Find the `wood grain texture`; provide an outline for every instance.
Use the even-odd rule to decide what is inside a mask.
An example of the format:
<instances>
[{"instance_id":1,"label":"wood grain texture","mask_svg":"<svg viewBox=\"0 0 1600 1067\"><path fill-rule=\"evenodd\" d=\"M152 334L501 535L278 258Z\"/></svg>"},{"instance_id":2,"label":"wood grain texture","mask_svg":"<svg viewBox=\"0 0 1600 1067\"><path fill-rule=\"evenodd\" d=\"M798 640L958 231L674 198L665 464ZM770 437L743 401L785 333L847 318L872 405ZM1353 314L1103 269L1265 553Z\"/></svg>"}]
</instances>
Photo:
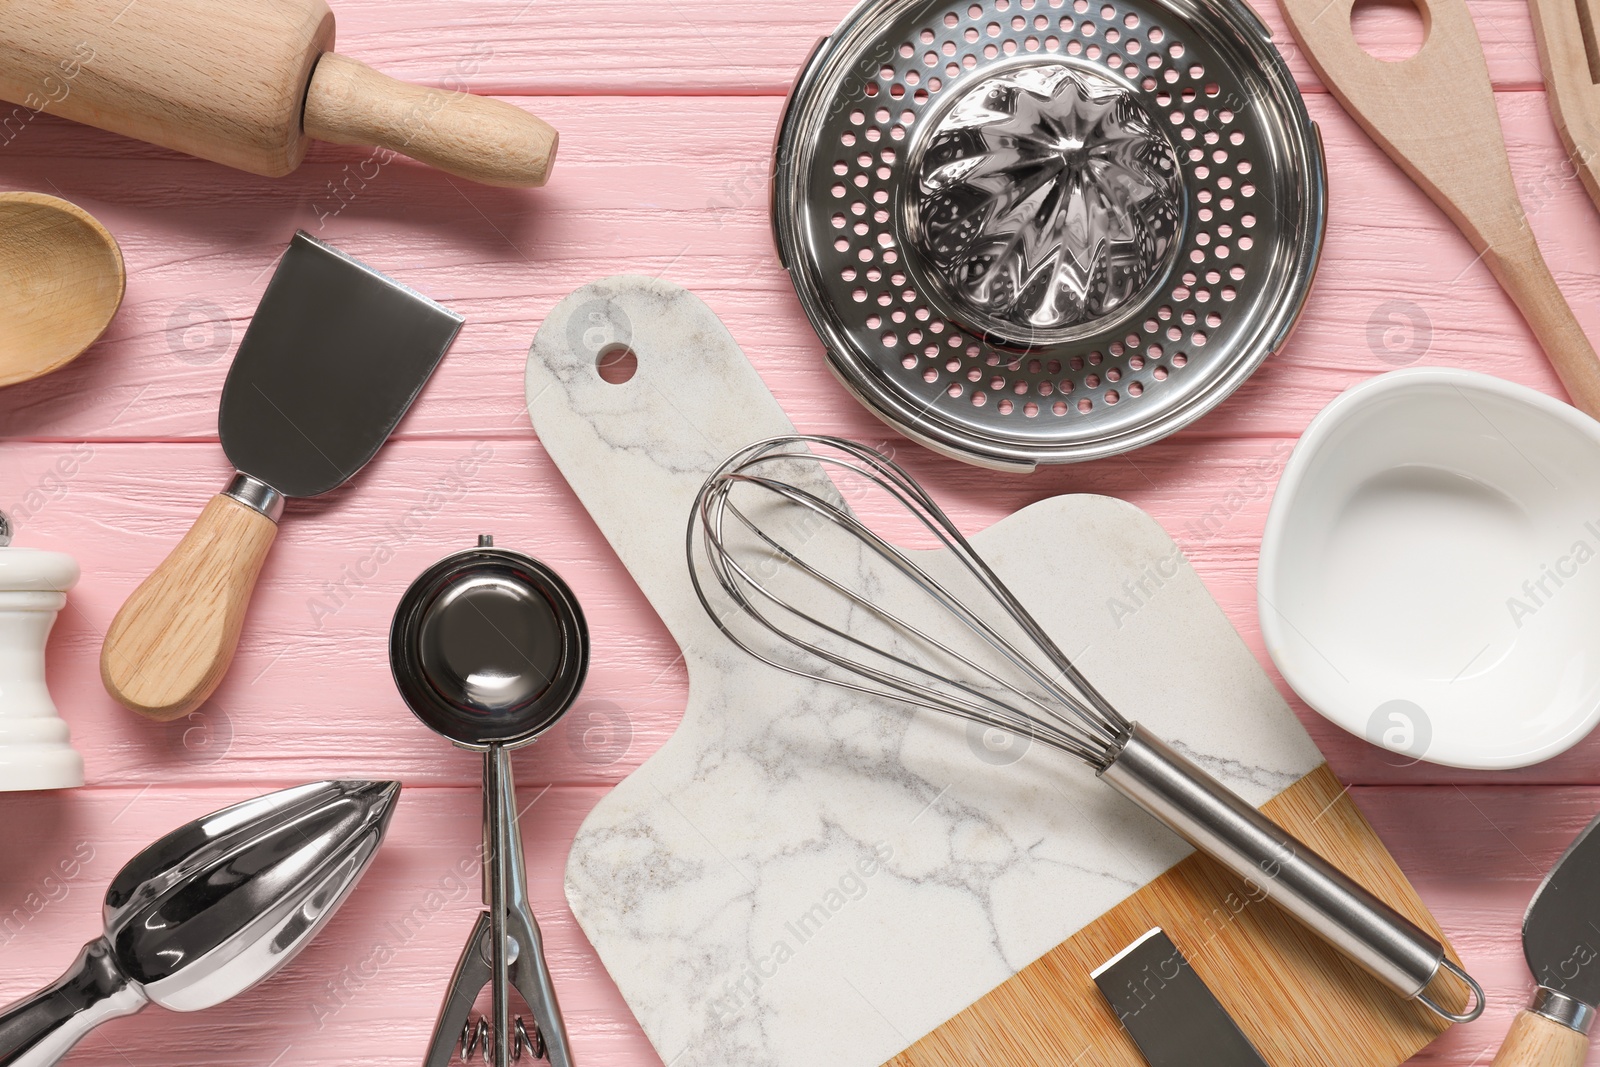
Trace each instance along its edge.
<instances>
[{"instance_id":1,"label":"wood grain texture","mask_svg":"<svg viewBox=\"0 0 1600 1067\"><path fill-rule=\"evenodd\" d=\"M0 152L0 188L52 188L92 211L120 239L130 272L130 297L97 348L62 372L0 393L0 432L33 440L215 438L216 404L232 353L288 240L302 227L451 306L469 321L399 433L470 437L486 426L520 426L520 404L503 383L516 374L544 311L577 286L613 270L664 275L702 295L782 390L785 405L804 428L849 425L859 406L820 367L821 353L776 259L766 212L765 177L780 101L770 98L603 98L518 100L565 131L561 179L538 191L482 189L397 158L382 166L369 152L321 145L295 175L273 182L203 164L43 115ZM1328 149L1332 222L1309 305L1288 346L1185 438L1296 436L1314 412L1348 386L1398 365L1441 364L1488 372L1552 393L1560 388L1525 324L1465 239L1328 97L1309 101ZM1501 117L1531 223L1585 329L1600 334L1600 217L1567 166L1540 93L1501 95ZM1081 466L1042 475L1069 487ZM884 433L869 419L861 433Z\"/></svg>"},{"instance_id":2,"label":"wood grain texture","mask_svg":"<svg viewBox=\"0 0 1600 1067\"><path fill-rule=\"evenodd\" d=\"M562 170L539 192L488 190L361 149L316 144L293 176L269 181L32 111L0 113L0 188L54 191L91 209L124 245L129 295L103 340L57 374L0 390L0 506L18 520L18 543L72 550L85 569L50 643L50 686L86 757L90 786L64 794L0 795L0 998L18 997L57 975L98 927L99 898L112 872L151 839L199 813L287 784L340 774L402 777L408 784L387 845L349 905L282 976L219 1010L184 1016L152 1010L100 1029L66 1061L70 1067L182 1067L225 1064L384 1065L418 1060L455 958L477 911L477 888L439 884L478 839L478 765L416 724L392 690L383 643L394 602L416 572L484 531L545 558L573 584L593 625L596 659L582 702L541 743L516 754L533 897L580 1062L587 1067L645 1067L659 1062L566 910L559 876L578 823L607 788L662 744L682 714L686 679L669 638L528 431L519 385L527 346L548 307L579 284L622 270L662 274L695 290L723 318L801 429L890 442L969 531L1044 496L1076 490L1127 496L1166 525L1269 672L1255 617L1255 558L1268 501L1289 446L1315 412L1345 387L1399 365L1438 364L1485 371L1555 394L1560 387L1525 323L1464 238L1320 88L1273 3L1260 4L1323 131L1330 172L1330 222L1321 269L1299 331L1231 400L1183 435L1126 457L1019 478L972 470L895 439L834 382L771 250L764 182L782 95L816 38L832 29L854 0L775 5L597 0L580 8L512 0L337 0L341 53L410 82L505 96L563 130ZM297 226L334 242L466 314L469 325L392 441L353 483L320 501L292 504L261 580L233 672L199 713L163 727L128 714L104 693L95 664L104 630L124 598L158 564L229 469L215 440L217 398L229 361L277 258ZM1532 993L1516 930L1537 880L1600 806L1600 738L1592 737L1550 763L1512 773L1476 773L1405 763L1294 704L1302 719L1491 999L1483 1020L1448 1032L1413 1058L1418 1067L1483 1067ZM1472 0L1513 172L1534 233L1585 329L1600 330L1600 219L1568 164L1543 94L1527 5L1520 0ZM64 880L52 870L82 841L97 850L83 877ZM388 927L420 908L427 919L402 945ZM480 442L494 453L469 474L456 464Z\"/></svg>"},{"instance_id":3,"label":"wood grain texture","mask_svg":"<svg viewBox=\"0 0 1600 1067\"><path fill-rule=\"evenodd\" d=\"M818 38L832 31L854 5L853 0L810 0L802 4L735 6L708 0L677 0L652 6L631 0L591 0L580 16L549 17L550 8L523 0L480 0L470 5L447 6L390 0L336 0L342 52L409 81L446 86L475 48L484 54L473 68L479 91L505 95L779 95L787 91L798 68ZM1497 88L1526 90L1541 83L1524 0L1471 0ZM1252 4L1272 32L1302 86L1315 89L1318 80L1298 53L1274 3Z\"/></svg>"},{"instance_id":4,"label":"wood grain texture","mask_svg":"<svg viewBox=\"0 0 1600 1067\"><path fill-rule=\"evenodd\" d=\"M125 289L125 267L116 241L91 215L69 202L43 193L0 193L0 386L11 385L50 373L81 355L103 332L120 305Z\"/></svg>"},{"instance_id":5,"label":"wood grain texture","mask_svg":"<svg viewBox=\"0 0 1600 1067\"><path fill-rule=\"evenodd\" d=\"M329 52L317 64L305 97L304 130L311 138L336 144L376 147L421 161L448 173L488 186L527 187L545 185L555 158L558 134L548 123L503 101L400 82L353 60Z\"/></svg>"},{"instance_id":6,"label":"wood grain texture","mask_svg":"<svg viewBox=\"0 0 1600 1067\"><path fill-rule=\"evenodd\" d=\"M1597 48L1595 59L1600 60L1600 41L1596 41L1596 12L1593 0L1529 0L1529 10L1552 117L1573 167L1594 202L1600 206L1600 90L1591 57L1591 48Z\"/></svg>"},{"instance_id":7,"label":"wood grain texture","mask_svg":"<svg viewBox=\"0 0 1600 1067\"><path fill-rule=\"evenodd\" d=\"M888 1067L963 1067L973 1063L1139 1065L1146 1062L1092 982L1089 974L1152 927L1164 928L1267 1061L1277 1067L1394 1067L1431 1041L1445 1026L1417 1003L1404 1001L1207 857L1192 855L892 1060ZM1443 936L1432 916L1325 764L1262 806L1282 826L1435 936ZM1159 1011L1159 975L1150 988L1150 1006ZM1433 991L1442 997L1463 992L1436 981Z\"/></svg>"},{"instance_id":8,"label":"wood grain texture","mask_svg":"<svg viewBox=\"0 0 1600 1067\"><path fill-rule=\"evenodd\" d=\"M1590 1044L1588 1036L1527 1011L1519 1013L1493 1062L1492 1067L1580 1067L1586 1060Z\"/></svg>"},{"instance_id":9,"label":"wood grain texture","mask_svg":"<svg viewBox=\"0 0 1600 1067\"><path fill-rule=\"evenodd\" d=\"M199 1067L268 1063L285 1049L302 1067L383 1067L419 1061L457 954L481 906L471 858L478 839L480 796L476 787L405 787L385 845L350 901L293 965L249 994L213 1011L177 1015L153 1009L97 1030L69 1059L67 1067ZM1484 1067L1532 990L1513 930L1543 871L1600 805L1598 789L1555 791L1512 786L1468 789L1365 788L1351 791L1475 974L1489 987L1490 1007L1482 1022L1451 1029L1415 1058L1414 1067ZM165 785L100 786L54 794L0 794L0 949L0 1002L22 995L61 973L79 945L98 933L104 883L150 839L195 816L304 777L295 773L267 785L174 785L179 767ZM555 746L543 741L516 754L531 895L574 1042L574 1056L583 1067L661 1067L565 906L560 874L578 824L606 787L550 783ZM385 754L330 748L312 777L388 774ZM436 760L476 768L479 761L433 737ZM84 848L93 851L70 878L61 869ZM230 762L255 763L259 753L230 757Z\"/></svg>"},{"instance_id":10,"label":"wood grain texture","mask_svg":"<svg viewBox=\"0 0 1600 1067\"><path fill-rule=\"evenodd\" d=\"M224 494L213 496L178 545L125 602L108 627L100 658L102 684L119 703L152 719L166 721L192 714L208 699L230 667L256 580L278 530L274 520Z\"/></svg>"},{"instance_id":11,"label":"wood grain texture","mask_svg":"<svg viewBox=\"0 0 1600 1067\"><path fill-rule=\"evenodd\" d=\"M1367 53L1357 41L1350 21L1355 0L1279 0L1295 35L1324 83L1356 121L1458 226L1527 319L1576 407L1600 418L1600 361L1554 280L1529 226L1511 173L1487 66L1466 0L1419 0L1427 30L1420 49L1407 59L1389 62Z\"/></svg>"},{"instance_id":12,"label":"wood grain texture","mask_svg":"<svg viewBox=\"0 0 1600 1067\"><path fill-rule=\"evenodd\" d=\"M220 4L210 0L170 0L126 5L48 0L7 0L0 8L0 98L31 111L44 111L269 177L290 173L304 157L307 141L299 122L307 84L315 60L334 45L334 19L324 0L273 0L245 5Z\"/></svg>"}]
</instances>

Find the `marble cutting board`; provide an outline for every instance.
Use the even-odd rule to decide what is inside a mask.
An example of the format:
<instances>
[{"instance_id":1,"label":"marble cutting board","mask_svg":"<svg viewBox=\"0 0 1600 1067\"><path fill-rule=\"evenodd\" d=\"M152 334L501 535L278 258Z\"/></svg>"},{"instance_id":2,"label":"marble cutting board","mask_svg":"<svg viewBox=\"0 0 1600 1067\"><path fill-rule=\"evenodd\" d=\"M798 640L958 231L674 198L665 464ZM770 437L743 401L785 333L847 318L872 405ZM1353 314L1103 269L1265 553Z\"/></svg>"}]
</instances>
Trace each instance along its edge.
<instances>
[{"instance_id":1,"label":"marble cutting board","mask_svg":"<svg viewBox=\"0 0 1600 1067\"><path fill-rule=\"evenodd\" d=\"M708 473L740 446L793 428L727 330L696 296L658 279L622 275L582 287L550 312L531 348L525 379L529 412L539 438L682 648L691 684L683 723L666 745L597 805L575 838L565 882L572 910L668 1067L794 1067L963 1062L916 1050L977 1040L988 1065L1014 1063L985 1038L951 1037L958 1022L1056 957L1053 948L1092 929L1112 909L1124 912L1204 859L1069 758L1039 746L1010 747L946 717L871 701L769 669L732 646L704 613L689 583L683 540L692 499ZM1138 508L1110 497L1065 496L1039 502L971 539L1111 701L1187 753L1255 805L1279 801L1317 776L1358 838L1363 827L1313 745L1170 538ZM1360 975L1344 969L1264 906L1235 926L1272 928L1236 951L1282 955L1287 969L1272 980L1332 982L1327 1031L1348 1030L1339 1012L1399 1011L1401 1037L1358 1063L1396 1063L1435 1032ZM1117 1050L1084 1063L1137 1063L1109 1012L1088 1004L1089 1022L1066 1037ZM596 362L626 347L638 361L632 379L617 385L602 379ZM1377 867L1393 867L1373 838Z\"/></svg>"}]
</instances>

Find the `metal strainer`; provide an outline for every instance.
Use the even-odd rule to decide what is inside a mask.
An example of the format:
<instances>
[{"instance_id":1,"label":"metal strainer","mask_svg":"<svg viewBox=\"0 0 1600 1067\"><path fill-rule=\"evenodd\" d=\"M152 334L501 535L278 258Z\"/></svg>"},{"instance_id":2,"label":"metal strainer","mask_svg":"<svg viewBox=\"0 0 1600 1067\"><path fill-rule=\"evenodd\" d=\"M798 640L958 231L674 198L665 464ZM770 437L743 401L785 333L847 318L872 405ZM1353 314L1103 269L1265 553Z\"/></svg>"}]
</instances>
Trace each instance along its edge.
<instances>
[{"instance_id":1,"label":"metal strainer","mask_svg":"<svg viewBox=\"0 0 1600 1067\"><path fill-rule=\"evenodd\" d=\"M939 451L982 465L1021 469L1123 453L1171 433L1218 404L1288 337L1317 264L1325 218L1325 177L1319 135L1264 25L1236 0L866 0L818 47L799 75L780 127L773 184L774 223L781 258L841 380L882 418Z\"/></svg>"}]
</instances>

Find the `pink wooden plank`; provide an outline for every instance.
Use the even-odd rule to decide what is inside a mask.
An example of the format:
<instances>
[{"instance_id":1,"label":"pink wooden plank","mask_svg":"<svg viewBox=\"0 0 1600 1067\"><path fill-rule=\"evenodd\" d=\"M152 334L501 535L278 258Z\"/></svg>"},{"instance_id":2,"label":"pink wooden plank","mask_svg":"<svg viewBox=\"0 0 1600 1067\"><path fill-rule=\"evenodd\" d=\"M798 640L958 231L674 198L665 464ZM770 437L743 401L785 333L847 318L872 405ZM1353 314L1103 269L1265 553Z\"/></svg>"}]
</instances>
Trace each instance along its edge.
<instances>
[{"instance_id":1,"label":"pink wooden plank","mask_svg":"<svg viewBox=\"0 0 1600 1067\"><path fill-rule=\"evenodd\" d=\"M524 353L547 308L582 282L623 270L665 275L701 294L725 320L801 424L826 424L854 404L819 366L820 352L773 254L766 216L765 167L778 102L770 99L546 99L535 102L567 130L562 168L548 190L490 191L396 162L360 184L362 154L330 147L293 177L273 182L178 158L45 117L0 155L0 187L54 189L100 214L123 241L131 273L127 301L106 342L63 372L0 392L0 435L55 438L213 437L216 395L273 262L296 227L306 227L443 300L468 316L469 324L401 433L470 434L517 421ZM1296 434L1320 405L1356 381L1410 361L1482 369L1552 392L1556 381L1520 318L1461 236L1330 100L1311 101L1327 142L1332 200L1326 254L1302 326L1287 348L1190 435ZM1600 239L1600 218L1561 159L1541 94L1516 92L1500 98L1517 171L1535 229L1582 322L1600 332L1600 279L1590 267ZM318 225L339 203L328 184L346 180L345 209ZM104 154L118 165L93 165Z\"/></svg>"},{"instance_id":2,"label":"pink wooden plank","mask_svg":"<svg viewBox=\"0 0 1600 1067\"><path fill-rule=\"evenodd\" d=\"M228 470L215 443L12 443L0 468L0 506L16 519L19 543L74 551L86 572L51 642L51 685L88 761L91 781L107 784L146 783L154 767L186 781L275 781L324 773L328 753L372 750L414 781L468 784L476 766L415 724L395 694L387 668L386 633L402 589L429 563L484 532L547 559L571 581L591 618L595 659L583 703L535 751L549 781L616 781L669 737L682 713L685 681L675 646L532 436L498 434L477 440L414 439L392 442L351 485L320 501L292 504L260 584L235 666L205 712L192 721L166 726L146 722L116 706L99 687L97 662L100 638L123 599L173 546L206 498L223 484ZM1122 496L1147 509L1169 530L1269 672L1255 609L1256 553L1272 490L1289 449L1286 438L1198 438L1164 442L1122 459L1025 476L999 475L942 460L895 437L851 405L811 428L848 434L891 447L948 507L958 524L974 531L1035 500L1064 491ZM1600 737L1591 737L1557 760L1521 771L1484 776L1424 765L1408 766L1299 706L1303 719L1341 777L1352 784L1478 781L1600 783Z\"/></svg>"},{"instance_id":3,"label":"pink wooden plank","mask_svg":"<svg viewBox=\"0 0 1600 1067\"><path fill-rule=\"evenodd\" d=\"M340 50L398 76L438 85L463 81L479 92L588 95L602 93L685 93L784 94L817 38L830 33L853 5L850 0L781 5L733 5L704 0L678 0L656 5L617 0L590 0L580 18L555 18L545 6L525 0L491 0L452 7L442 17L432 5L365 0L338 0ZM1513 0L1473 0L1471 7L1495 85L1505 88L1542 84L1526 6ZM1251 6L1264 18L1301 85L1317 85L1272 0L1256 0ZM1392 30L1380 15L1372 29L1376 40ZM1039 10L1060 6L1039 0Z\"/></svg>"},{"instance_id":4,"label":"pink wooden plank","mask_svg":"<svg viewBox=\"0 0 1600 1067\"><path fill-rule=\"evenodd\" d=\"M344 909L290 969L253 992L210 1012L181 1016L156 1010L110 1024L89 1038L68 1061L78 1067L242 1063L361 1064L416 1062L455 957L480 904L471 864L478 826L478 794L466 788L407 788L382 853ZM1447 1034L1414 1061L1436 1067L1484 1064L1531 988L1516 936L1521 911L1542 873L1600 805L1600 790L1361 788L1354 794L1452 938L1471 971L1487 985L1492 1005L1482 1021ZM55 976L99 929L98 906L107 879L150 838L206 811L248 796L255 790L228 785L149 789L127 785L66 793L0 795L0 851L10 859L0 870L0 998L22 995ZM526 769L522 788L531 891L580 1061L588 1067L645 1067L658 1062L564 905L560 872L576 826L604 789L559 785L540 796ZM326 774L393 774L384 759L348 755L325 766ZM82 862L69 878L58 865L75 857Z\"/></svg>"},{"instance_id":5,"label":"pink wooden plank","mask_svg":"<svg viewBox=\"0 0 1600 1067\"><path fill-rule=\"evenodd\" d=\"M290 967L263 986L211 1011L185 1015L154 1008L96 1030L67 1060L74 1065L202 1067L219 1063L386 1064L419 1062L458 953L482 905L476 855L481 800L476 790L408 788L403 793L384 847L344 909ZM0 939L0 1003L27 993L51 980L71 963L79 944L98 936L104 886L125 861L156 836L200 815L263 790L232 785L212 787L88 789L63 794L0 794ZM659 1063L565 905L561 884L566 854L579 821L604 791L594 787L525 788L520 798L531 894L579 1063L601 1067ZM384 761L348 748L345 756L329 759L321 774L382 777L394 774Z\"/></svg>"},{"instance_id":6,"label":"pink wooden plank","mask_svg":"<svg viewBox=\"0 0 1600 1067\"><path fill-rule=\"evenodd\" d=\"M415 781L472 783L479 765L418 725L399 699L389 674L386 631L401 591L433 560L492 532L504 546L532 550L570 577L594 620L594 660L586 697L537 749L548 780L615 781L660 745L681 714L682 671L661 626L529 435L473 441L395 442L351 485L318 501L291 505L252 607L243 644L224 686L193 719L166 726L145 721L117 706L100 688L97 665L100 640L122 600L171 548L203 502L223 485L228 471L216 444L12 445L3 474L5 509L16 517L19 544L68 548L80 558L86 577L71 595L52 644L52 691L75 731L95 783L137 784L160 779L272 782L325 774L330 753L368 753Z\"/></svg>"},{"instance_id":7,"label":"pink wooden plank","mask_svg":"<svg viewBox=\"0 0 1600 1067\"><path fill-rule=\"evenodd\" d=\"M1324 267L1299 335L1225 406L1181 437L1123 459L1016 478L958 467L896 440L830 380L770 248L764 186L771 134L793 71L849 2L752 7L683 0L654 6L603 0L578 12L503 0L457 5L340 0L343 50L406 78L510 94L563 129L563 159L548 190L489 191L399 163L374 170L362 151L320 147L295 177L271 183L43 117L0 151L0 188L41 188L84 202L119 234L132 271L127 304L103 346L62 374L0 393L0 506L20 518L20 543L57 544L77 552L87 573L50 649L51 684L88 757L91 788L57 795L0 796L1 997L24 992L57 973L94 929L103 881L144 842L195 814L283 783L336 774L402 775L410 783L387 850L350 906L290 972L239 1004L198 1016L147 1015L107 1027L70 1059L89 1064L278 1062L413 1063L474 910L478 891L441 882L477 835L476 761L413 724L389 683L382 642L395 598L422 566L486 528L549 559L574 583L595 625L596 663L584 702L544 742L517 756L525 803L553 783L525 820L534 890L581 1063L601 1067L658 1063L565 909L559 874L578 821L606 789L666 739L681 713L684 682L672 643L527 431L519 394L523 354L547 307L580 283L624 269L664 274L698 291L724 317L801 427L892 442L970 529L1055 491L1112 492L1145 506L1170 529L1262 661L1252 585L1261 526L1284 446L1338 390L1408 359L1485 370L1553 392L1556 383L1514 312L1460 237L1324 94L1308 101L1327 143L1333 204ZM263 580L234 676L196 721L158 728L115 707L97 685L98 636L127 592L165 553L227 470L213 440L216 392L273 259L302 225L458 307L472 323L393 444L349 489L294 509ZM1594 739L1541 768L1488 778L1423 766L1407 768L1299 708L1324 752L1355 794L1494 998L1485 1021L1446 1036L1416 1062L1457 1067L1486 1062L1529 986L1514 931L1536 879L1600 804ZM1509 92L1498 101L1532 224L1585 324L1595 329L1597 217L1563 165L1541 92ZM1540 82L1523 3L1477 0L1472 6L1497 85L1527 90ZM427 922L374 973L365 974L393 919L421 906ZM83 841L96 853L64 895L44 880L54 864ZM1317 88L1270 4L1264 6L1303 86ZM469 476L459 464L479 442L493 451ZM1405 318L1427 323L1428 342L1413 352ZM349 992L317 1028L333 980Z\"/></svg>"}]
</instances>

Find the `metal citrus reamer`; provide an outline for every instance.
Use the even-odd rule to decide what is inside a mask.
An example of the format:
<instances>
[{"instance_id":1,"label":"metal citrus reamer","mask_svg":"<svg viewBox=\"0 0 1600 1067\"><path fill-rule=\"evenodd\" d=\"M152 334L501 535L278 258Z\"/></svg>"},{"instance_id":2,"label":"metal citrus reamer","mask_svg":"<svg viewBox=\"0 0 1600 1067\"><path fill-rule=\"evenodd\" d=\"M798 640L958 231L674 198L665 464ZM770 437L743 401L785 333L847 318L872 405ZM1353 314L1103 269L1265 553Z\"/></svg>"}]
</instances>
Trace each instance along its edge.
<instances>
[{"instance_id":1,"label":"metal citrus reamer","mask_svg":"<svg viewBox=\"0 0 1600 1067\"><path fill-rule=\"evenodd\" d=\"M686 539L691 576L700 600L717 626L738 646L777 669L879 698L896 700L1037 739L1089 764L1102 779L1287 911L1386 984L1452 1022L1471 1021L1484 1009L1482 988L1447 956L1441 943L1366 890L1195 764L1113 707L1074 665L929 496L901 467L869 447L830 437L789 436L756 443L735 454L710 476L696 499ZM927 566L858 519L844 501L877 496L908 512L915 532L930 535L949 554ZM1428 991L1443 969L1471 990L1471 1009L1452 1013Z\"/></svg>"},{"instance_id":2,"label":"metal citrus reamer","mask_svg":"<svg viewBox=\"0 0 1600 1067\"><path fill-rule=\"evenodd\" d=\"M778 131L773 168L772 215L779 254L834 373L874 414L938 451L981 465L1016 469L1116 455L1169 434L1214 408L1286 341L1309 291L1325 228L1326 185L1320 139L1289 70L1259 18L1240 0L1111 0L1017 4L1007 0L861 0L801 68Z\"/></svg>"},{"instance_id":3,"label":"metal citrus reamer","mask_svg":"<svg viewBox=\"0 0 1600 1067\"><path fill-rule=\"evenodd\" d=\"M330 919L369 865L383 837L401 784L390 781L324 781L287 789L239 803L186 824L147 847L124 866L107 889L104 905L105 935L85 945L73 966L56 982L0 1011L0 1066L46 1067L59 1061L92 1027L155 1003L174 1012L210 1008L252 987L288 963Z\"/></svg>"}]
</instances>

